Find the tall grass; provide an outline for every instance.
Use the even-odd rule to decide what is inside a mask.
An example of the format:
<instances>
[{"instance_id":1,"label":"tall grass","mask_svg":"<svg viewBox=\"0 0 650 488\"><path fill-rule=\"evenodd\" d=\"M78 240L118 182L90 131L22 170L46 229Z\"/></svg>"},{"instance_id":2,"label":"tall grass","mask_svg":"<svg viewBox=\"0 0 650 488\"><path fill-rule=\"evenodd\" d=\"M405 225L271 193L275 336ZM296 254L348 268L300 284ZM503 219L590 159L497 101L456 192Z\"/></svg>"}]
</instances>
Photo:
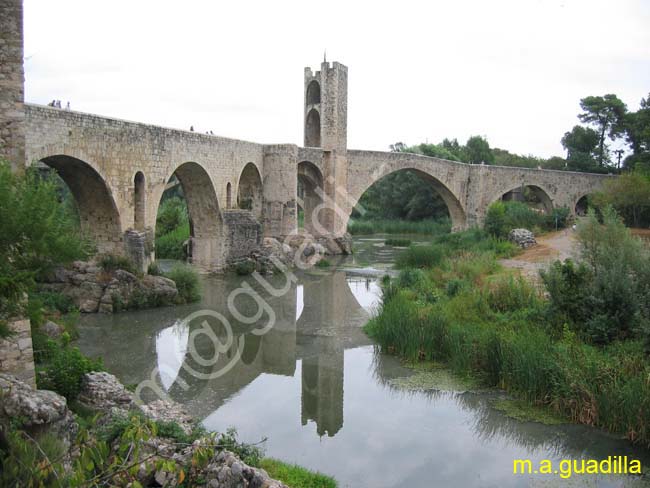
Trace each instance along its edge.
<instances>
[{"instance_id":1,"label":"tall grass","mask_svg":"<svg viewBox=\"0 0 650 488\"><path fill-rule=\"evenodd\" d=\"M449 233L451 230L451 224L448 219L434 220L429 219L417 221L395 220L368 220L360 219L354 220L350 219L348 226L348 232L353 235L369 235L377 233L400 234L415 234L438 235Z\"/></svg>"},{"instance_id":2,"label":"tall grass","mask_svg":"<svg viewBox=\"0 0 650 488\"><path fill-rule=\"evenodd\" d=\"M433 246L423 247L426 257L421 260L410 254L398 278L384 281L382 301L379 311L366 326L365 331L375 339L383 350L413 360L441 360L459 374L475 376L487 386L503 388L515 396L535 404L548 406L571 421L601 427L650 446L650 367L641 340L618 341L603 347L587 344L567 326L554 322L561 318L552 314L547 301L535 286L523 279L500 273L497 256L511 251L498 240L486 240L483 231L471 231L437 238Z\"/></svg>"}]
</instances>

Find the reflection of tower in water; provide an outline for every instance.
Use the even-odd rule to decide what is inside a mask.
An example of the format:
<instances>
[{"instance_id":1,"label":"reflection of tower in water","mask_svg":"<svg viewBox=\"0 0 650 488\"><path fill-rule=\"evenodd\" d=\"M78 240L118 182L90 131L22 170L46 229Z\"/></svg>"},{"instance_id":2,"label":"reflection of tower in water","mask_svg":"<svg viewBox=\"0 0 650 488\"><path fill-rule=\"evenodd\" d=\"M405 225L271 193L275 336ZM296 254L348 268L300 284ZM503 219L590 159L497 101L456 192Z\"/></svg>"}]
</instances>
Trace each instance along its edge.
<instances>
[{"instance_id":1,"label":"reflection of tower in water","mask_svg":"<svg viewBox=\"0 0 650 488\"><path fill-rule=\"evenodd\" d=\"M315 280L306 279L304 283L304 308L298 322L297 327L301 334L309 338L309 345L305 347L302 363L302 382L301 419L304 426L311 420L316 423L318 434L332 437L343 427L344 345L341 340L342 332L350 306L350 298L345 273L335 273Z\"/></svg>"},{"instance_id":2,"label":"reflection of tower in water","mask_svg":"<svg viewBox=\"0 0 650 488\"><path fill-rule=\"evenodd\" d=\"M332 437L343 427L343 382L344 378L343 363L344 349L331 340L331 344L325 346L319 355L303 359L302 364L302 390L301 415L302 425L306 425L309 420L316 422L318 434Z\"/></svg>"}]
</instances>

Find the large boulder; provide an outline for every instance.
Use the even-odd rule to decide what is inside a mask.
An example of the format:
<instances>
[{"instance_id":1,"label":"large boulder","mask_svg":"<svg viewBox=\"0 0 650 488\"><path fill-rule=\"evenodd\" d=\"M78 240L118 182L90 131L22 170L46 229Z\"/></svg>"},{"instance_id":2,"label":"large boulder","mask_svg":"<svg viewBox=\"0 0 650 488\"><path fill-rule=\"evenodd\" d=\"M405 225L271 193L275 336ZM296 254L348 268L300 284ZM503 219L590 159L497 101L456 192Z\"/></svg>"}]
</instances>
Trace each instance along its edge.
<instances>
[{"instance_id":1,"label":"large boulder","mask_svg":"<svg viewBox=\"0 0 650 488\"><path fill-rule=\"evenodd\" d=\"M116 409L125 413L135 406L132 393L128 391L118 379L113 375L106 372L92 372L84 375L82 382L82 387L76 401L81 405L89 409L99 412L108 413Z\"/></svg>"},{"instance_id":2,"label":"large boulder","mask_svg":"<svg viewBox=\"0 0 650 488\"><path fill-rule=\"evenodd\" d=\"M508 240L516 244L523 249L533 246L537 244L533 233L529 230L521 228L517 228L510 231L508 235Z\"/></svg>"},{"instance_id":3,"label":"large boulder","mask_svg":"<svg viewBox=\"0 0 650 488\"><path fill-rule=\"evenodd\" d=\"M11 375L0 374L0 425L6 428L11 421L20 423L20 428L36 439L45 434L50 434L60 440L65 451L69 452L78 431L78 427L64 397L52 391L44 390L36 390Z\"/></svg>"}]
</instances>

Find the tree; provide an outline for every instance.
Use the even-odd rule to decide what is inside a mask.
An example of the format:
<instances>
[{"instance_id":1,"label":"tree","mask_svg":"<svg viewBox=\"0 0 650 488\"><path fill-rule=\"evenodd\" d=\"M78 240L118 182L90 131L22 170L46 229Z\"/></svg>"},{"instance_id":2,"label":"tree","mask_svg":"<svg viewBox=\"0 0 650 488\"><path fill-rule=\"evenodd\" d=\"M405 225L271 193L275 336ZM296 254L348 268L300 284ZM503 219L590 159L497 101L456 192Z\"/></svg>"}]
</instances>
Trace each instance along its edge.
<instances>
[{"instance_id":1,"label":"tree","mask_svg":"<svg viewBox=\"0 0 650 488\"><path fill-rule=\"evenodd\" d=\"M650 169L650 93L647 98L641 100L640 107L638 111L626 114L624 124L626 140L634 153L626 159L625 164L628 168L640 164Z\"/></svg>"},{"instance_id":2,"label":"tree","mask_svg":"<svg viewBox=\"0 0 650 488\"><path fill-rule=\"evenodd\" d=\"M596 206L602 209L608 206L613 206L616 210L623 218L627 224L636 227L650 225L650 178L639 171L627 173L616 178L605 180L603 192L595 195L593 199Z\"/></svg>"},{"instance_id":3,"label":"tree","mask_svg":"<svg viewBox=\"0 0 650 488\"><path fill-rule=\"evenodd\" d=\"M36 169L31 168L23 174L12 173L9 163L0 161L0 322L19 312L23 295L30 290L37 278L42 278L58 264L63 264L88 256L92 249L90 243L81 236L75 217L70 211L70 207L61 202L59 186L55 178L42 178Z\"/></svg>"},{"instance_id":4,"label":"tree","mask_svg":"<svg viewBox=\"0 0 650 488\"><path fill-rule=\"evenodd\" d=\"M447 138L445 138L440 145L445 149L456 156L456 160L460 161L464 161L465 157L464 151L464 147L459 144L457 139L455 138L451 140Z\"/></svg>"},{"instance_id":5,"label":"tree","mask_svg":"<svg viewBox=\"0 0 650 488\"><path fill-rule=\"evenodd\" d=\"M599 142L599 136L596 131L588 127L577 125L570 131L565 133L561 141L563 146L567 152L567 165L573 169L585 170L596 165L596 159L597 149Z\"/></svg>"},{"instance_id":6,"label":"tree","mask_svg":"<svg viewBox=\"0 0 650 488\"><path fill-rule=\"evenodd\" d=\"M440 144L429 144L423 143L419 145L409 148L408 147L408 152L416 153L431 157L435 157L452 161L461 161L461 159L455 154L444 147Z\"/></svg>"},{"instance_id":7,"label":"tree","mask_svg":"<svg viewBox=\"0 0 650 488\"><path fill-rule=\"evenodd\" d=\"M465 146L466 161L472 164L486 163L491 165L494 161L494 155L491 150L488 141L484 138L480 136L471 136L468 140Z\"/></svg>"},{"instance_id":8,"label":"tree","mask_svg":"<svg viewBox=\"0 0 650 488\"><path fill-rule=\"evenodd\" d=\"M581 99L580 103L583 113L577 116L582 122L594 125L599 135L598 146L598 162L600 166L603 166L607 160L606 153L607 148L605 142L607 136L613 139L622 133L623 129L623 122L627 109L626 105L614 94L609 94L602 96L591 96Z\"/></svg>"}]
</instances>

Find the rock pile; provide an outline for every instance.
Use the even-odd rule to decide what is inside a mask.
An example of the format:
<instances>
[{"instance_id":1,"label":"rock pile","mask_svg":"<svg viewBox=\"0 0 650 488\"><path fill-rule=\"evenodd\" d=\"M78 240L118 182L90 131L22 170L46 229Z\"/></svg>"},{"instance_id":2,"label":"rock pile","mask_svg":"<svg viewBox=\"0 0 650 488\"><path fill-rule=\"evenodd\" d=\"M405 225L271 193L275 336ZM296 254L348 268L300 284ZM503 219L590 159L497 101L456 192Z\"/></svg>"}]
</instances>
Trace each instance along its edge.
<instances>
[{"instance_id":1,"label":"rock pile","mask_svg":"<svg viewBox=\"0 0 650 488\"><path fill-rule=\"evenodd\" d=\"M529 230L521 228L510 230L508 236L508 240L516 244L523 249L533 246L537 244L533 233Z\"/></svg>"},{"instance_id":2,"label":"rock pile","mask_svg":"<svg viewBox=\"0 0 650 488\"><path fill-rule=\"evenodd\" d=\"M139 308L148 304L152 306L174 303L178 293L175 283L170 279L160 276L145 275L142 279L125 270L105 271L95 263L91 262L75 261L70 268L58 268L41 287L45 290L58 292L69 297L82 313L111 313L120 309Z\"/></svg>"}]
</instances>

